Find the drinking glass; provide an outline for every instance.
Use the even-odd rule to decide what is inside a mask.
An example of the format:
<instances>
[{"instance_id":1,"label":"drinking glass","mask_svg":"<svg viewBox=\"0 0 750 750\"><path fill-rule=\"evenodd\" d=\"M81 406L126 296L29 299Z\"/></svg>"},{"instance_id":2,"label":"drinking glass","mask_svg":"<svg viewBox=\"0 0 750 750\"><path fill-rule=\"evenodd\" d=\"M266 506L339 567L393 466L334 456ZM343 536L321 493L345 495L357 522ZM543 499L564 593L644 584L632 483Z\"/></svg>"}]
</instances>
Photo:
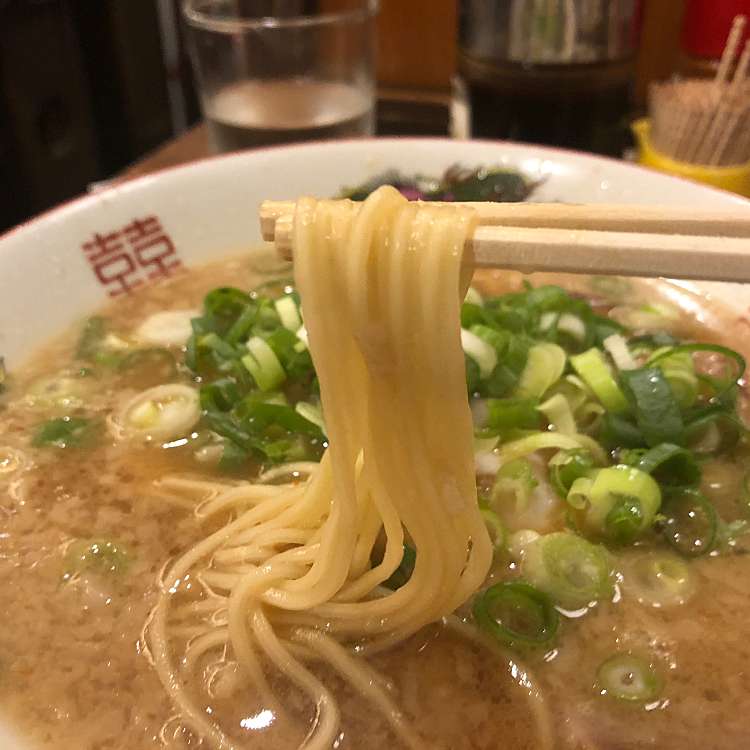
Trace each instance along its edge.
<instances>
[{"instance_id":1,"label":"drinking glass","mask_svg":"<svg viewBox=\"0 0 750 750\"><path fill-rule=\"evenodd\" d=\"M191 57L212 150L222 152L287 142L372 135L374 126L374 99L375 19L379 0L185 0L183 6Z\"/></svg>"}]
</instances>

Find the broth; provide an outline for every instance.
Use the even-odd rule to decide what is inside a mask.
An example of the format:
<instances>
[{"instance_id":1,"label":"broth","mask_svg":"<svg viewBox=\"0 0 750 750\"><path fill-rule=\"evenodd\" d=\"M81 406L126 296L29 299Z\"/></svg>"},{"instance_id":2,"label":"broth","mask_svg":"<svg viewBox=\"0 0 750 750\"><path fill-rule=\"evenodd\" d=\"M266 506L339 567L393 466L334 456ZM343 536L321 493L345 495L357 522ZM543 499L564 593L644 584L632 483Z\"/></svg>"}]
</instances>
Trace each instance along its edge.
<instances>
[{"instance_id":1,"label":"broth","mask_svg":"<svg viewBox=\"0 0 750 750\"><path fill-rule=\"evenodd\" d=\"M88 447L61 450L31 446L29 436L39 422L62 415L95 414L103 422L128 395L164 380L158 364L145 364L134 373L72 374L78 328L45 347L10 379L0 431L2 499L0 503L0 606L5 617L0 638L0 691L5 712L34 747L96 749L200 746L200 740L177 718L149 660L143 633L165 564L205 534L189 507L155 488L154 482L167 474L186 473L222 478L218 469L195 463L194 452L201 439L198 433L165 449L117 444L104 429ZM750 598L748 544L741 539L725 554L691 560L697 591L688 604L670 608L644 607L628 591L627 574L613 602L604 601L582 616L565 616L558 642L546 652L494 653L446 626L430 626L397 648L371 657L371 664L394 682L400 706L431 746L465 750L500 747L539 748L549 739L555 748L617 750L644 748L738 748L750 734L750 646L745 636ZM278 679L275 684L290 719L273 716L251 693L226 689L237 676L226 669L212 674L212 696L205 706L242 746L282 750L302 743L314 710L296 690ZM199 308L206 291L225 284L250 289L267 279L242 258L203 267L114 303L105 313L114 332L125 337L153 312ZM665 688L659 699L645 705L621 704L593 689L597 666L612 653L625 648L654 654L665 676ZM342 706L342 733L338 747L370 749L399 746L384 721L332 673L325 676ZM114 540L128 554L122 575L102 576L88 571L66 580L66 555L77 540ZM704 471L704 489L720 510L735 503L742 472L732 461L710 460ZM80 388L63 407L58 393L39 388L39 380L65 370ZM692 302L693 298L666 285L634 285L622 293L632 304L634 295ZM674 324L682 336L719 339L687 316ZM485 291L502 292L499 274L477 276L476 285ZM201 601L198 584L187 581L181 594L186 602ZM592 295L592 281L565 279L564 283ZM625 569L638 550L615 553ZM501 285L519 288L521 276L507 274ZM703 317L715 325L721 315L701 307ZM594 291L604 309L612 306L598 286ZM206 678L215 665L206 663L200 673Z\"/></svg>"}]
</instances>

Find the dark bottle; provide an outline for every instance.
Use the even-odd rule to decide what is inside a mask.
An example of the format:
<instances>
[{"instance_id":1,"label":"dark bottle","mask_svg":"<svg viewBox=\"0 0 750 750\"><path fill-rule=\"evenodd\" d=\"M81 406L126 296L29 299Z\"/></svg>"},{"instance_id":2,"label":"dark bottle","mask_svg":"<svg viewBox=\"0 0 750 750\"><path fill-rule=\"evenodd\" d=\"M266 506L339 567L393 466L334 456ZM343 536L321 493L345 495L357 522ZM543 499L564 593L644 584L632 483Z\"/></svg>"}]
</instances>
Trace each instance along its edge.
<instances>
[{"instance_id":1,"label":"dark bottle","mask_svg":"<svg viewBox=\"0 0 750 750\"><path fill-rule=\"evenodd\" d=\"M630 111L640 0L461 0L459 22L457 96L464 98L468 106L470 135L476 138L501 138L566 147L620 156L627 142L627 122Z\"/></svg>"}]
</instances>

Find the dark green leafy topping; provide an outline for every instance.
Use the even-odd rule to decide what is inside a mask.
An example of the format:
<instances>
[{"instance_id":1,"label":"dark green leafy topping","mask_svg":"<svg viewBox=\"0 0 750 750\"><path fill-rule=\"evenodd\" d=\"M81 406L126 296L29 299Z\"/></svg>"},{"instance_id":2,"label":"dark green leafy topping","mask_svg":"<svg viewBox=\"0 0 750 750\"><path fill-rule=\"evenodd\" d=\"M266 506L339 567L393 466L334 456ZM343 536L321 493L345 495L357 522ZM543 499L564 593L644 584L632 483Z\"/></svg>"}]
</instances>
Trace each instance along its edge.
<instances>
[{"instance_id":1,"label":"dark green leafy topping","mask_svg":"<svg viewBox=\"0 0 750 750\"><path fill-rule=\"evenodd\" d=\"M621 382L632 404L636 424L647 446L653 446L663 443L683 444L685 438L683 418L671 388L660 369L651 367L621 372Z\"/></svg>"},{"instance_id":2,"label":"dark green leafy topping","mask_svg":"<svg viewBox=\"0 0 750 750\"><path fill-rule=\"evenodd\" d=\"M455 165L446 171L442 178L437 180L420 176L411 177L403 175L394 170L387 171L359 186L345 189L341 196L359 201L365 199L371 192L384 185L391 185L395 187L411 200L442 201L469 201L518 202L524 200L535 186L520 173L512 170L495 170L484 168L468 169Z\"/></svg>"},{"instance_id":3,"label":"dark green leafy topping","mask_svg":"<svg viewBox=\"0 0 750 750\"><path fill-rule=\"evenodd\" d=\"M32 445L39 447L76 448L90 446L94 441L99 429L98 423L88 419L65 416L61 418L53 419L36 426L32 440Z\"/></svg>"},{"instance_id":4,"label":"dark green leafy topping","mask_svg":"<svg viewBox=\"0 0 750 750\"><path fill-rule=\"evenodd\" d=\"M631 457L635 460L631 464L651 475L663 486L690 486L697 485L701 478L701 469L692 452L674 444L663 443Z\"/></svg>"}]
</instances>

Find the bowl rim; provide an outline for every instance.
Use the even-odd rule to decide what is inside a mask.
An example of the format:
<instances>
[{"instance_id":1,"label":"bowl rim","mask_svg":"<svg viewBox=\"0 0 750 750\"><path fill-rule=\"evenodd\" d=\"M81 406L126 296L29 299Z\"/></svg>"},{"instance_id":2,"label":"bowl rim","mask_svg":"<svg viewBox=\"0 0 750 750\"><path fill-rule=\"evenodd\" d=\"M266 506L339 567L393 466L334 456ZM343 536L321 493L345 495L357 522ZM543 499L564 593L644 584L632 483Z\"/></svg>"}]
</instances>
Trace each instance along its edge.
<instances>
[{"instance_id":1,"label":"bowl rim","mask_svg":"<svg viewBox=\"0 0 750 750\"><path fill-rule=\"evenodd\" d=\"M51 219L62 216L73 210L96 204L108 198L114 199L121 189L136 190L167 175L199 169L210 165L263 153L297 152L347 144L369 145L383 143L404 145L426 143L460 145L508 146L552 156L571 155L588 163L611 166L638 174L645 172L657 175L661 180L692 184L698 192L707 192L730 198L738 205L750 207L750 199L722 189L698 183L688 179L664 173L624 160L583 151L509 140L489 139L457 139L439 136L392 136L310 141L288 144L278 144L220 154L211 154L180 164L163 167L135 177L116 177L105 188L75 196L28 218L0 233L0 252L6 240L32 230Z\"/></svg>"}]
</instances>

